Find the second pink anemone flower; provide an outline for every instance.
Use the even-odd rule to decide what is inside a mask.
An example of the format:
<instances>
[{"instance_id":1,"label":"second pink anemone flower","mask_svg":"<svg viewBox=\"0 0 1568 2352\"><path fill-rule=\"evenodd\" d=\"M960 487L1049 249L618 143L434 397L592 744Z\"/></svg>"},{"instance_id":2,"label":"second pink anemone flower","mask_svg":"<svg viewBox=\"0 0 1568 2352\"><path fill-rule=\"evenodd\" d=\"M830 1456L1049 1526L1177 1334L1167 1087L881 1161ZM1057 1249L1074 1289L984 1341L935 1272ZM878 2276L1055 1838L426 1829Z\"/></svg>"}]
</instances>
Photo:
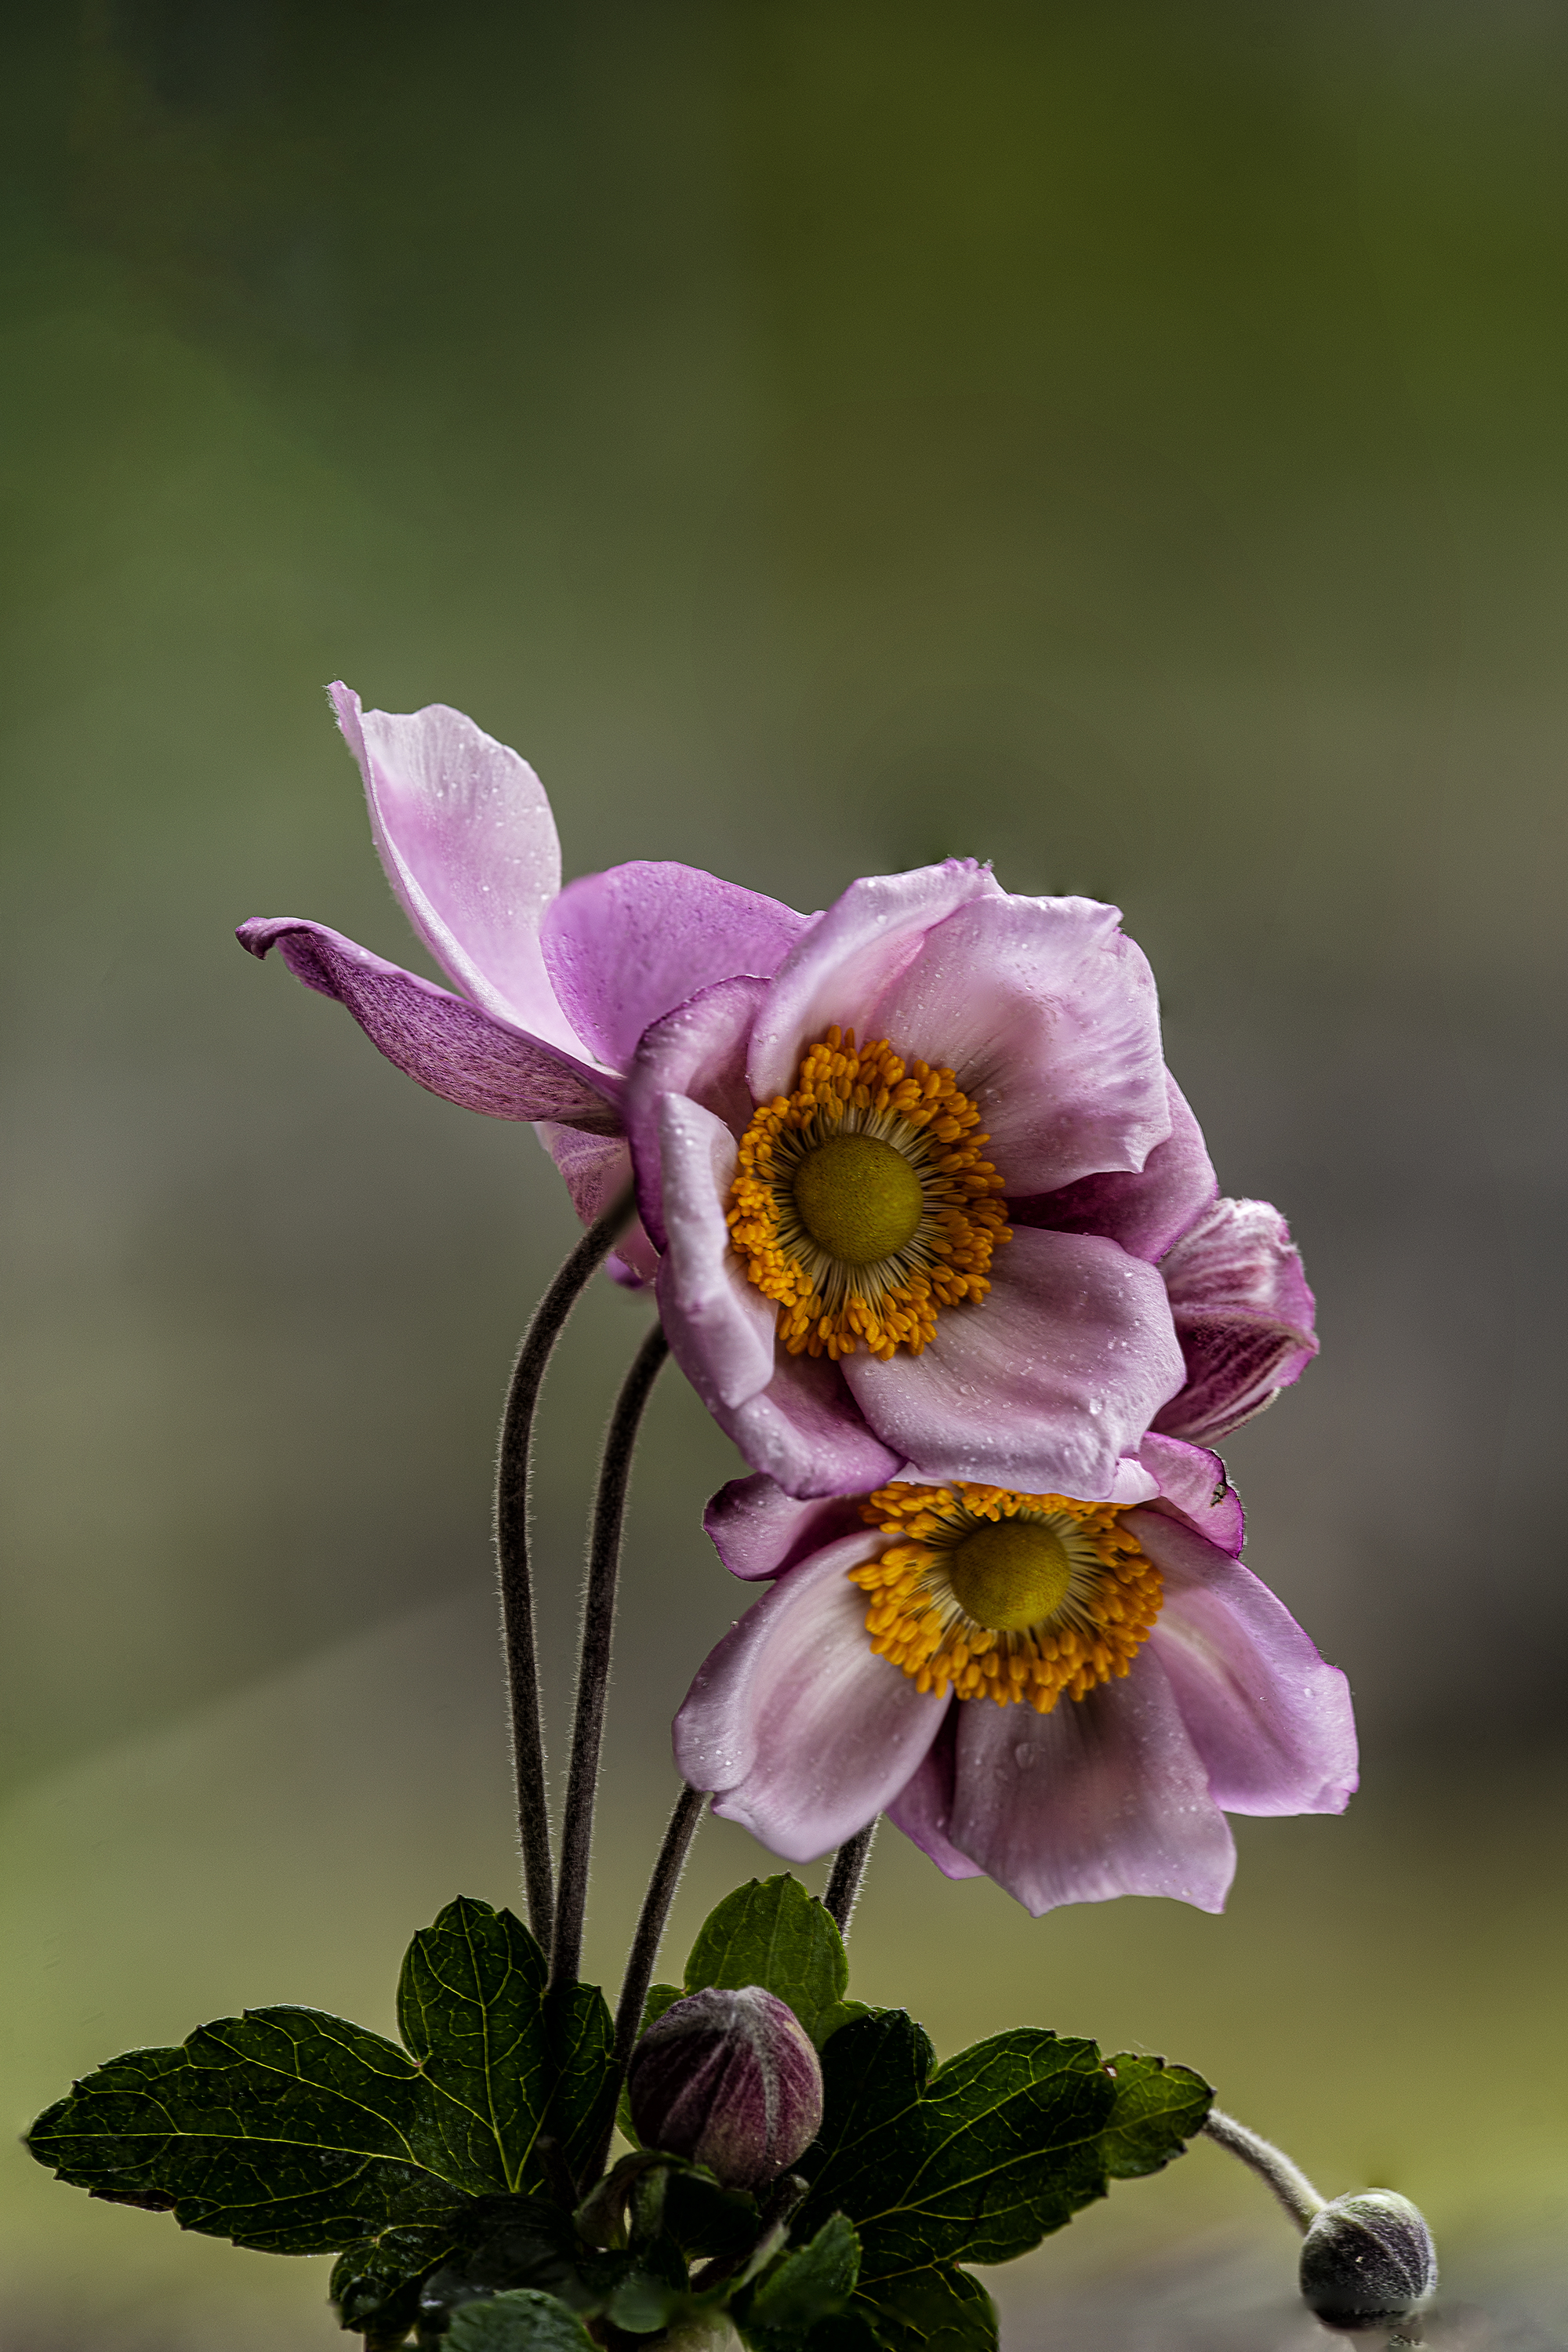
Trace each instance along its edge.
<instances>
[{"instance_id":1,"label":"second pink anemone flower","mask_svg":"<svg viewBox=\"0 0 1568 2352\"><path fill-rule=\"evenodd\" d=\"M1236 1864L1227 1815L1341 1811L1356 1784L1356 1745L1348 1687L1271 1592L1238 1561L1242 1514L1215 1456L1158 1436L1144 1451L1165 1492L1157 1503L1131 1508L964 1482L893 1482L868 1497L800 1503L763 1477L735 1483L714 1499L707 1525L723 1560L738 1576L777 1580L705 1662L675 1722L675 1759L686 1780L784 1859L805 1863L838 1845L884 1811L952 1877L989 1874L1036 1916L1058 1906L1133 1894L1171 1896L1208 1911L1222 1909Z\"/></svg>"}]
</instances>

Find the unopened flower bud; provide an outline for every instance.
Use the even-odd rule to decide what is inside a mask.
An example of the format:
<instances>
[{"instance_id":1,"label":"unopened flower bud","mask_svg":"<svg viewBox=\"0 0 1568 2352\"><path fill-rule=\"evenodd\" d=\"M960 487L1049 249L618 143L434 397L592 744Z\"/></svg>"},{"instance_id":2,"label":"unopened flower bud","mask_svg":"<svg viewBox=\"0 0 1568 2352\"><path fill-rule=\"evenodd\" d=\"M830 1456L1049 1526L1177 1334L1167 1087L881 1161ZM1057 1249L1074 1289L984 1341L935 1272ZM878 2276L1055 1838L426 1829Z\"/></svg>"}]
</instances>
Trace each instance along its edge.
<instances>
[{"instance_id":1,"label":"unopened flower bud","mask_svg":"<svg viewBox=\"0 0 1568 2352\"><path fill-rule=\"evenodd\" d=\"M1436 2251L1429 2230L1418 2209L1405 2198L1388 2190L1370 2190L1333 2200L1318 2213L1304 2235L1300 2261L1300 2290L1309 2306L1327 2326L1351 2331L1371 2328L1405 2318L1436 2288Z\"/></svg>"},{"instance_id":2,"label":"unopened flower bud","mask_svg":"<svg viewBox=\"0 0 1568 2352\"><path fill-rule=\"evenodd\" d=\"M789 2007L760 1987L738 1990L707 1990L676 2001L647 2030L634 2049L627 2074L632 2120L644 2145L706 2165L726 2186L752 2191L768 2185L806 2149L821 2126L823 2084L815 2049Z\"/></svg>"}]
</instances>

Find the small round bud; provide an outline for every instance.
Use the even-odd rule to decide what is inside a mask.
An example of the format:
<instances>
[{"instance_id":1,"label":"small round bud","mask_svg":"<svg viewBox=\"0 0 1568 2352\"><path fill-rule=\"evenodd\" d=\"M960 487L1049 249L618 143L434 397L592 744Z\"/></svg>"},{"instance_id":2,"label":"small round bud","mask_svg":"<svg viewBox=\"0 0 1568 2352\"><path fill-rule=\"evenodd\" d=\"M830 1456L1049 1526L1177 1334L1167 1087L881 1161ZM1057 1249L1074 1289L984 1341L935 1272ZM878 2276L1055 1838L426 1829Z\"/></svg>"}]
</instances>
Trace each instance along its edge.
<instances>
[{"instance_id":1,"label":"small round bud","mask_svg":"<svg viewBox=\"0 0 1568 2352\"><path fill-rule=\"evenodd\" d=\"M816 2137L823 2112L822 2079L815 2048L788 2006L759 1987L738 1990L707 1990L678 2000L645 2032L633 2051L627 2078L632 2119L644 2145L706 2165L724 2185L750 2191L764 2187L793 2164Z\"/></svg>"},{"instance_id":2,"label":"small round bud","mask_svg":"<svg viewBox=\"0 0 1568 2352\"><path fill-rule=\"evenodd\" d=\"M1350 2331L1371 2328L1407 2317L1436 2288L1438 2272L1432 2233L1415 2205L1394 2191L1370 2190L1331 2200L1312 2221L1302 2242L1300 2273L1301 2294L1308 2305L1326 2326Z\"/></svg>"}]
</instances>

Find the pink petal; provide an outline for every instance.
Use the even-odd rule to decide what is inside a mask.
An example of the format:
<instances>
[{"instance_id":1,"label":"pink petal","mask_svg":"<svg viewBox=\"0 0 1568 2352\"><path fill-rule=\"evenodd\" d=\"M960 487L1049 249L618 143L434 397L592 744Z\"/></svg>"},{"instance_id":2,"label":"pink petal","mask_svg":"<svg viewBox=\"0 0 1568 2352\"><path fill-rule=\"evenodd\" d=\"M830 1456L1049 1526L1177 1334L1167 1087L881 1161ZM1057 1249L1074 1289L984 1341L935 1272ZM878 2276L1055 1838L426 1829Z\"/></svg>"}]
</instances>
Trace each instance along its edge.
<instances>
[{"instance_id":1,"label":"pink petal","mask_svg":"<svg viewBox=\"0 0 1568 2352\"><path fill-rule=\"evenodd\" d=\"M996 1252L988 1297L940 1312L935 1337L919 1358L901 1352L886 1363L858 1351L842 1369L873 1433L929 1476L988 1481L1031 1492L1058 1492L1088 1499L1109 1499L1115 1487L1120 1456L1135 1452L1155 1411L1179 1384L1183 1368L1157 1271L1098 1238L1025 1230Z\"/></svg>"},{"instance_id":2,"label":"pink petal","mask_svg":"<svg viewBox=\"0 0 1568 2352\"><path fill-rule=\"evenodd\" d=\"M952 1067L960 1085L979 1102L993 1157L1010 1194L1038 1195L1106 1170L1138 1171L1172 1129L1153 979L1142 952L1120 932L1118 909L1082 898L1029 898L996 894L963 906L928 933L918 954L864 1016L871 1034L888 1037L904 1057Z\"/></svg>"},{"instance_id":3,"label":"pink petal","mask_svg":"<svg viewBox=\"0 0 1568 2352\"><path fill-rule=\"evenodd\" d=\"M515 751L491 739L459 711L436 704L410 715L362 710L358 696L339 682L330 689L342 733L362 771L375 845L387 876L421 938L458 986L485 1009L570 1052L581 1046L547 980L538 940L542 918L560 887L560 851L549 802L534 772Z\"/></svg>"},{"instance_id":4,"label":"pink petal","mask_svg":"<svg viewBox=\"0 0 1568 2352\"><path fill-rule=\"evenodd\" d=\"M1086 1176L1054 1192L1026 1199L1008 1197L1008 1213L1011 1223L1057 1231L1098 1234L1117 1242L1132 1255L1157 1262L1216 1197L1217 1184L1200 1128L1183 1095L1167 1073L1166 1087L1172 1127L1169 1136L1152 1149L1141 1174L1114 1170Z\"/></svg>"},{"instance_id":5,"label":"pink petal","mask_svg":"<svg viewBox=\"0 0 1568 2352\"><path fill-rule=\"evenodd\" d=\"M792 1497L770 1477L761 1473L728 1483L708 1504L702 1522L725 1567L739 1578L751 1580L779 1575L826 1545L866 1528L857 1496L837 1496L803 1501Z\"/></svg>"},{"instance_id":6,"label":"pink petal","mask_svg":"<svg viewBox=\"0 0 1568 2352\"><path fill-rule=\"evenodd\" d=\"M872 1009L918 952L928 931L970 899L1000 894L989 870L971 861L949 859L942 864L892 876L859 878L811 926L780 967L758 1018L751 1049L749 1072L752 1095L759 1103L792 1090L803 1050L835 1024L854 1029L862 1045L881 1033L867 1025Z\"/></svg>"},{"instance_id":7,"label":"pink petal","mask_svg":"<svg viewBox=\"0 0 1568 2352\"><path fill-rule=\"evenodd\" d=\"M806 919L779 902L684 865L641 861L574 880L556 899L544 919L541 945L551 982L579 1036L611 1066L625 1070L645 1029L711 983L738 975L771 976L805 928Z\"/></svg>"},{"instance_id":8,"label":"pink petal","mask_svg":"<svg viewBox=\"0 0 1568 2352\"><path fill-rule=\"evenodd\" d=\"M867 1557L876 1539L869 1530L832 1546L780 1580L710 1654L675 1721L675 1761L689 1786L715 1792L715 1812L740 1822L773 1853L800 1863L826 1852L874 1819L916 1769L940 1727L947 1701L919 1692L913 1680L871 1651L865 1625L867 1595L847 1580L847 1569Z\"/></svg>"},{"instance_id":9,"label":"pink petal","mask_svg":"<svg viewBox=\"0 0 1568 2352\"><path fill-rule=\"evenodd\" d=\"M1220 1199L1176 1244L1161 1264L1186 1363L1186 1380L1180 1392L1158 1417L1165 1433L1203 1443L1216 1441L1269 1404L1281 1388L1293 1383L1317 1351L1314 1302L1285 1221L1273 1205L1258 1201Z\"/></svg>"},{"instance_id":10,"label":"pink petal","mask_svg":"<svg viewBox=\"0 0 1568 2352\"><path fill-rule=\"evenodd\" d=\"M959 1711L955 1787L950 1828L952 1842L1037 1916L1063 1904L1108 1900L1124 1895L1163 1895L1213 1913L1221 1910L1236 1867L1234 1843L1158 1657L1146 1646L1126 1678L1100 1685L1079 1703L1064 1696L1048 1715L982 1698L963 1703Z\"/></svg>"},{"instance_id":11,"label":"pink petal","mask_svg":"<svg viewBox=\"0 0 1568 2352\"><path fill-rule=\"evenodd\" d=\"M666 1093L689 1097L724 1120L737 1137L746 1129L753 1107L745 1078L745 1059L751 1027L767 984L759 979L731 978L701 991L652 1026L642 1038L626 1075L624 1110L637 1176L639 1202L647 1230L662 1244L664 1235L663 1183L657 1124L658 1103Z\"/></svg>"},{"instance_id":12,"label":"pink petal","mask_svg":"<svg viewBox=\"0 0 1568 2352\"><path fill-rule=\"evenodd\" d=\"M593 1224L631 1184L631 1158L626 1139L592 1136L552 1122L541 1121L535 1130L565 1182L579 1218L585 1227ZM612 1277L630 1288L642 1287L656 1276L658 1258L639 1220L633 1219L605 1265Z\"/></svg>"},{"instance_id":13,"label":"pink petal","mask_svg":"<svg viewBox=\"0 0 1568 2352\"><path fill-rule=\"evenodd\" d=\"M735 1140L721 1119L684 1096L664 1095L658 1105L658 1130L666 1186L667 1250L659 1267L658 1291L661 1316L676 1360L711 1412L740 1404L766 1387L773 1373L775 1306L750 1283L730 1242L723 1204L738 1161Z\"/></svg>"},{"instance_id":14,"label":"pink petal","mask_svg":"<svg viewBox=\"0 0 1568 2352\"><path fill-rule=\"evenodd\" d=\"M258 959L278 945L287 965L304 984L342 1003L379 1050L400 1069L437 1096L490 1117L521 1120L554 1119L601 1136L619 1133L618 1081L490 1013L381 959L322 925L300 919L255 919L246 921L236 936Z\"/></svg>"},{"instance_id":15,"label":"pink petal","mask_svg":"<svg viewBox=\"0 0 1568 2352\"><path fill-rule=\"evenodd\" d=\"M1151 1431L1139 1448L1139 1460L1153 1476L1161 1509L1177 1514L1202 1537L1234 1559L1240 1552L1245 1534L1245 1518L1238 1495L1229 1484L1225 1465L1218 1454Z\"/></svg>"},{"instance_id":16,"label":"pink petal","mask_svg":"<svg viewBox=\"0 0 1568 2352\"><path fill-rule=\"evenodd\" d=\"M950 1702L947 1715L925 1759L900 1792L885 1809L889 1819L929 1856L949 1879L964 1879L983 1875L980 1866L960 1852L948 1838L955 1783L958 1702Z\"/></svg>"},{"instance_id":17,"label":"pink petal","mask_svg":"<svg viewBox=\"0 0 1568 2352\"><path fill-rule=\"evenodd\" d=\"M810 1497L866 1494L904 1471L904 1457L886 1446L868 1426L838 1366L823 1358L792 1357L780 1349L775 1354L773 1376L767 1387L734 1408L712 1408L716 1418L751 1465L766 1473L793 1496Z\"/></svg>"},{"instance_id":18,"label":"pink petal","mask_svg":"<svg viewBox=\"0 0 1568 2352\"><path fill-rule=\"evenodd\" d=\"M1342 1672L1327 1664L1279 1601L1253 1574L1181 1523L1152 1508L1130 1514L1127 1524L1163 1574L1165 1599L1150 1643L1166 1672L1189 1735L1206 1769L1215 1801L1228 1811L1254 1815L1342 1811L1358 1783L1357 1747L1349 1687Z\"/></svg>"},{"instance_id":19,"label":"pink petal","mask_svg":"<svg viewBox=\"0 0 1568 2352\"><path fill-rule=\"evenodd\" d=\"M1160 1493L1159 1479L1143 1465L1141 1447L1139 1458L1123 1455L1116 1463L1110 1493L1105 1499L1120 1507L1128 1507L1153 1500Z\"/></svg>"}]
</instances>

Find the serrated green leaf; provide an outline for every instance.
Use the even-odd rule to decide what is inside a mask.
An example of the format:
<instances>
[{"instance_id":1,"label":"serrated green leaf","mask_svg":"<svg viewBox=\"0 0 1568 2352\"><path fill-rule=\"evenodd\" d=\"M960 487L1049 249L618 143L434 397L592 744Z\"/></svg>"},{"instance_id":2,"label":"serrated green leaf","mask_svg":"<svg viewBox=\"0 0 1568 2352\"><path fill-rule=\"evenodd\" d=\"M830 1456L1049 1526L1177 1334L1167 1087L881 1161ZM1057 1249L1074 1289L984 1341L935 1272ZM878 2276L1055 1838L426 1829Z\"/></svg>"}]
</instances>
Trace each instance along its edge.
<instances>
[{"instance_id":1,"label":"serrated green leaf","mask_svg":"<svg viewBox=\"0 0 1568 2352\"><path fill-rule=\"evenodd\" d=\"M753 1882L731 1891L710 1916L699 1932L687 1964L683 1989L688 1994L709 1988L741 1989L756 1984L787 2003L818 2049L850 2013L844 1999L849 1971L840 1933L823 1906L790 1874Z\"/></svg>"},{"instance_id":2,"label":"serrated green leaf","mask_svg":"<svg viewBox=\"0 0 1568 2352\"><path fill-rule=\"evenodd\" d=\"M559 2144L573 2179L580 2179L589 2163L595 2159L610 2126L616 2086L613 2066L614 2022L601 1990L595 1986L577 1983L545 2000L545 2025L553 2079L541 2128Z\"/></svg>"},{"instance_id":3,"label":"serrated green leaf","mask_svg":"<svg viewBox=\"0 0 1568 2352\"><path fill-rule=\"evenodd\" d=\"M862 2289L850 2306L851 2312L864 2312L884 2352L997 2352L998 2338L995 2309L985 2288L971 2273L949 2265L931 2265ZM814 2339L812 2352L820 2352Z\"/></svg>"},{"instance_id":4,"label":"serrated green leaf","mask_svg":"<svg viewBox=\"0 0 1568 2352\"><path fill-rule=\"evenodd\" d=\"M1109 2123L1101 2135L1100 2150L1106 2171L1113 2178L1134 2178L1155 2172L1184 2151L1185 2143L1200 2129L1213 2103L1213 2090L1194 2070L1154 2057L1121 2053L1104 2063L1114 2087L1114 2100Z\"/></svg>"},{"instance_id":5,"label":"serrated green leaf","mask_svg":"<svg viewBox=\"0 0 1568 2352\"><path fill-rule=\"evenodd\" d=\"M32 2153L62 2179L104 2198L172 2208L181 2227L279 2253L336 2251L386 2226L437 2223L487 2180L458 2173L435 2111L436 2096L415 2061L395 2044L322 2011L278 2006L203 2026L180 2047L129 2053L86 2078L36 2123L27 2141Z\"/></svg>"},{"instance_id":6,"label":"serrated green leaf","mask_svg":"<svg viewBox=\"0 0 1568 2352\"><path fill-rule=\"evenodd\" d=\"M1026 2028L973 2045L931 2074L929 2041L903 2011L895 2011L845 2026L824 2053L825 2116L822 2133L798 2166L814 2183L796 2228L813 2229L837 2207L852 2219L862 2240L862 2293L868 2281L956 2261L1003 2262L1025 2252L1106 2189L1100 2139L1114 2105L1114 2088L1094 2044Z\"/></svg>"},{"instance_id":7,"label":"serrated green leaf","mask_svg":"<svg viewBox=\"0 0 1568 2352\"><path fill-rule=\"evenodd\" d=\"M856 2286L859 2273L860 2251L857 2232L842 2213L833 2215L809 2242L784 2254L767 2269L747 2299L740 2323L746 2336L762 2352L781 2352L821 2321L841 2312Z\"/></svg>"},{"instance_id":8,"label":"serrated green leaf","mask_svg":"<svg viewBox=\"0 0 1568 2352\"><path fill-rule=\"evenodd\" d=\"M434 2112L456 2174L499 2192L518 2190L529 2165L549 2092L551 2068L543 2008L546 1968L537 1942L510 1912L464 1897L446 1906L432 1927L414 1936L404 1962L396 2003L400 2032L437 2096Z\"/></svg>"},{"instance_id":9,"label":"serrated green leaf","mask_svg":"<svg viewBox=\"0 0 1568 2352\"><path fill-rule=\"evenodd\" d=\"M444 2338L451 2352L595 2352L595 2343L577 2316L555 2297L531 2289L511 2289L463 2304L454 2311Z\"/></svg>"}]
</instances>

